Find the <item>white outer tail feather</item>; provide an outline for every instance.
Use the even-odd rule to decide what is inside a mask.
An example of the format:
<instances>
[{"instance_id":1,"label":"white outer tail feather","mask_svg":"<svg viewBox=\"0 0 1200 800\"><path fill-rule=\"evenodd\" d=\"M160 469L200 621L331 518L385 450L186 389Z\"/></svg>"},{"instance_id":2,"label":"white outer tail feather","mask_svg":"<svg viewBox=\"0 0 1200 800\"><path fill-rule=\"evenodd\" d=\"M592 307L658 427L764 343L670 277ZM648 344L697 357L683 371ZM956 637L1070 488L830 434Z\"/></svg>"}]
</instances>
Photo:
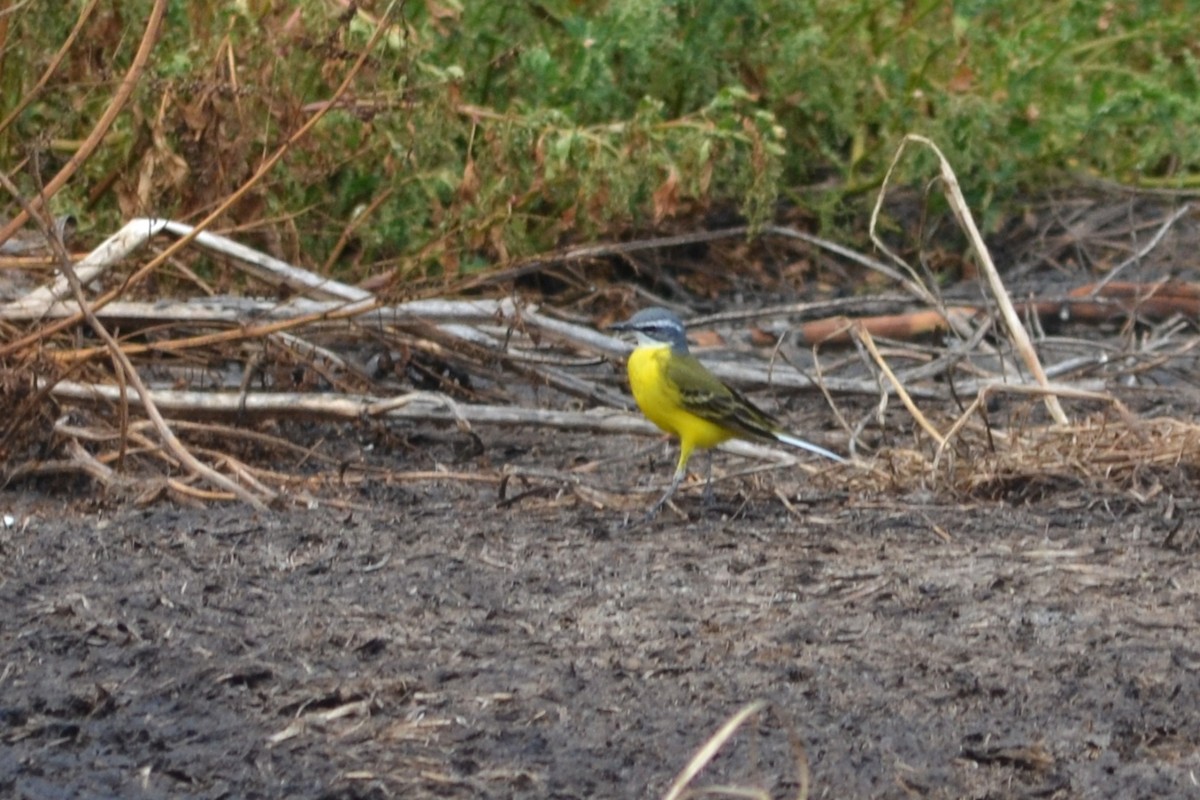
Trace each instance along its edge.
<instances>
[{"instance_id":1,"label":"white outer tail feather","mask_svg":"<svg viewBox=\"0 0 1200 800\"><path fill-rule=\"evenodd\" d=\"M826 458L835 462L843 464L848 463L847 459L819 446L789 434L777 431L774 435L776 440Z\"/></svg>"}]
</instances>

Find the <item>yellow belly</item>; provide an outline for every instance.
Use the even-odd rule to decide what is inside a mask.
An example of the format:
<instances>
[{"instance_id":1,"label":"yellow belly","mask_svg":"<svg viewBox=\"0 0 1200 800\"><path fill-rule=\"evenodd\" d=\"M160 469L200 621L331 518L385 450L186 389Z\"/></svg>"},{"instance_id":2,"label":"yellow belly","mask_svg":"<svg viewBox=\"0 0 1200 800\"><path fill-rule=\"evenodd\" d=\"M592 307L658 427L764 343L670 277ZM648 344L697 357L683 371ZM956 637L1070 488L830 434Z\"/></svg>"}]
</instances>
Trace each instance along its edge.
<instances>
[{"instance_id":1,"label":"yellow belly","mask_svg":"<svg viewBox=\"0 0 1200 800\"><path fill-rule=\"evenodd\" d=\"M664 377L664 363L670 356L669 346L658 347L640 347L630 355L627 366L631 390L638 405L647 418L661 429L679 438L681 442L681 466L694 448L711 448L731 438L733 433L686 410L681 406L678 388L670 384Z\"/></svg>"}]
</instances>

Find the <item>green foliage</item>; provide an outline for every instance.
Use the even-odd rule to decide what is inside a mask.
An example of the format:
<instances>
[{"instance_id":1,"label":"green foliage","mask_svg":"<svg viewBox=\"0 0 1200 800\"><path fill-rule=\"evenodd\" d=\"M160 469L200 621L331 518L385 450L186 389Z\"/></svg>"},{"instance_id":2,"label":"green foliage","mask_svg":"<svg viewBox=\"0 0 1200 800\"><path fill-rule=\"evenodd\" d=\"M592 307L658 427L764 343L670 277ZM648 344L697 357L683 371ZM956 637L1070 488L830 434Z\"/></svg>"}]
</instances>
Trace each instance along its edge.
<instances>
[{"instance_id":1,"label":"green foliage","mask_svg":"<svg viewBox=\"0 0 1200 800\"><path fill-rule=\"evenodd\" d=\"M974 204L994 203L1082 172L1130 182L1191 187L1200 172L1200 37L1191 0L1157 4L1059 0L1020 7L986 2L848 0L543 0L530 2L408 1L350 90L350 105L332 114L294 150L258 194L230 214L229 224L285 227L293 250L281 255L322 264L352 225L360 271L391 265L404 277L449 276L555 246L563 237L590 238L716 202L736 202L751 221L766 219L781 191L826 212L868 202L904 133L920 132L941 144ZM98 228L110 229L120 214L200 215L231 192L334 90L367 40L385 4L339 18L330 3L204 0L172 5L152 70L108 140L58 202L77 209L94 204ZM151 3L137 0L98 10L87 45L76 44L44 93L0 136L0 158L10 171L34 150L42 173L52 173L100 115L130 61ZM76 19L71 3L17 6L0 55L0 107L11 108L25 95ZM933 174L918 156L905 165L907 179L921 183ZM22 187L33 192L37 181L25 168Z\"/></svg>"}]
</instances>

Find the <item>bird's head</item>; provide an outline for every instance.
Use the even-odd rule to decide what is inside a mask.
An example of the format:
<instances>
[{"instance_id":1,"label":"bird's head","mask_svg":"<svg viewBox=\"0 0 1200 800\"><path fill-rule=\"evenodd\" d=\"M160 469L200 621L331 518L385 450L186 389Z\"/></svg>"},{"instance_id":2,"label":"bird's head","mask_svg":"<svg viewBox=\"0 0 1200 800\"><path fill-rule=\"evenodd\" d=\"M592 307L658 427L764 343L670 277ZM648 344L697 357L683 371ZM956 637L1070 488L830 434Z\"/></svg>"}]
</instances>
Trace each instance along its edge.
<instances>
[{"instance_id":1,"label":"bird's head","mask_svg":"<svg viewBox=\"0 0 1200 800\"><path fill-rule=\"evenodd\" d=\"M651 307L638 312L624 322L615 323L610 326L610 330L634 332L637 336L639 346L654 346L669 345L674 352L688 353L688 348L685 326L678 316L670 310L659 307Z\"/></svg>"}]
</instances>

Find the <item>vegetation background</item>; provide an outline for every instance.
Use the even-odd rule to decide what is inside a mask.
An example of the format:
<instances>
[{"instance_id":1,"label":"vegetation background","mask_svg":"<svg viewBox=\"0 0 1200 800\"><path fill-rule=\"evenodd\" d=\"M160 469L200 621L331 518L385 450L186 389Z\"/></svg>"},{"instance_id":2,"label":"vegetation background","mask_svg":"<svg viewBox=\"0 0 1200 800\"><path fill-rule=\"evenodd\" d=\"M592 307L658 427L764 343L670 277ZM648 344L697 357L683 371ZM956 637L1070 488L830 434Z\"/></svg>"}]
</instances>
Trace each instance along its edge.
<instances>
[{"instance_id":1,"label":"vegetation background","mask_svg":"<svg viewBox=\"0 0 1200 800\"><path fill-rule=\"evenodd\" d=\"M1194 1L1146 3L1062 0L1022 5L940 0L588 0L347 2L330 0L202 0L171 4L148 74L101 147L51 203L56 213L74 213L95 235L106 235L132 214L195 220L219 205L330 96L382 18L389 27L341 103L217 226L289 260L354 281L382 275L401 288L485 271L566 243L621 237L633 229L699 227L702 215L732 212L759 224L785 208L802 210L823 235L853 243L864 239L864 215L904 133L931 136L945 150L985 228L997 225L1032 195L1098 178L1146 187L1193 189L1200 171L1200 46ZM0 0L0 165L31 196L70 158L110 101L145 27L150 0L80 3ZM40 91L35 88L85 8L90 11L84 32ZM920 189L934 173L924 155L906 159L903 180ZM6 198L0 211L15 214L16 204Z\"/></svg>"}]
</instances>

